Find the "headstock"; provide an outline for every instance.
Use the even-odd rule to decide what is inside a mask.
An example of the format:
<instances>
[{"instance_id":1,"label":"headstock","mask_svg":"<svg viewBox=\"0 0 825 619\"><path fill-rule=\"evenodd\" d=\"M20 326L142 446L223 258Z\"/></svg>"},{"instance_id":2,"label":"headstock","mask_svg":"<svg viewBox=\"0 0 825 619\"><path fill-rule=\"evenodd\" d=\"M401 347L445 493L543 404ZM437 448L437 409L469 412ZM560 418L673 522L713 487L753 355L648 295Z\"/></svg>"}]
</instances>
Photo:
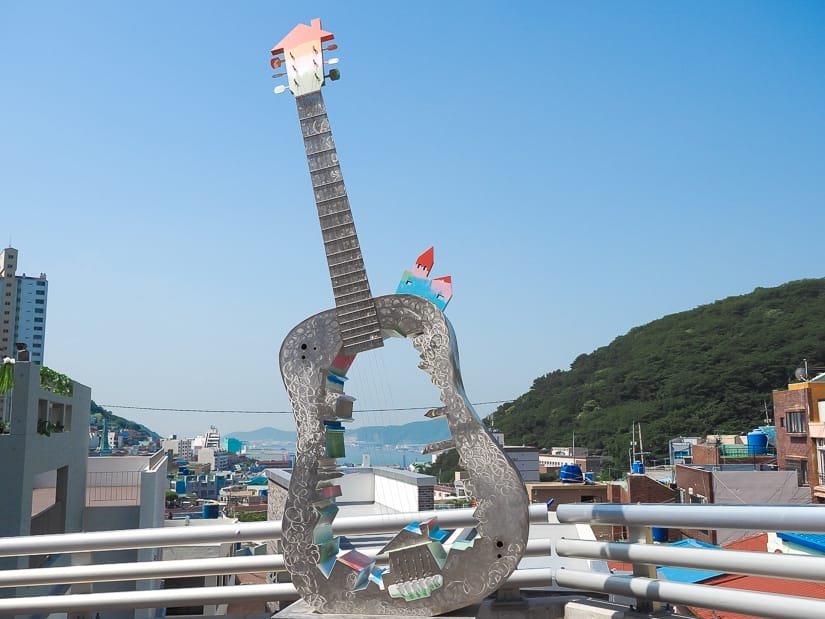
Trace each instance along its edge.
<instances>
[{"instance_id":1,"label":"headstock","mask_svg":"<svg viewBox=\"0 0 825 619\"><path fill-rule=\"evenodd\" d=\"M319 91L327 77L333 81L339 79L341 73L336 69L330 70L329 74L324 75L324 64L337 64L338 59L334 58L324 61L323 52L337 49L336 43L323 48L323 44L335 38L333 34L322 29L320 18L311 19L310 25L299 24L271 50L272 58L270 62L272 68L276 70L285 66L286 72L276 73L273 77L288 76L288 85L279 85L273 90L277 95L289 89L295 97Z\"/></svg>"}]
</instances>

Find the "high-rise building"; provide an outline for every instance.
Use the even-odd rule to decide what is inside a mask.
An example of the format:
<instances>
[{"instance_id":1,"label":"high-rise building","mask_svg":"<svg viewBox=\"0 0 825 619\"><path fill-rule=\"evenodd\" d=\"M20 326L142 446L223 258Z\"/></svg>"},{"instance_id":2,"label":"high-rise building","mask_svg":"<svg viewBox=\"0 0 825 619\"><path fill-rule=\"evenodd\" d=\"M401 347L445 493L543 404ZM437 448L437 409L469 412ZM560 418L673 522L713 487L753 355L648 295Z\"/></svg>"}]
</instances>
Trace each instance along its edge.
<instances>
[{"instance_id":1,"label":"high-rise building","mask_svg":"<svg viewBox=\"0 0 825 619\"><path fill-rule=\"evenodd\" d=\"M0 355L14 357L19 343L24 344L30 355L30 361L39 364L43 364L45 341L45 333L47 309L48 285L45 272L37 277L16 274L18 258L18 251L14 248L9 247L0 251L0 297L2 304L0 311Z\"/></svg>"}]
</instances>

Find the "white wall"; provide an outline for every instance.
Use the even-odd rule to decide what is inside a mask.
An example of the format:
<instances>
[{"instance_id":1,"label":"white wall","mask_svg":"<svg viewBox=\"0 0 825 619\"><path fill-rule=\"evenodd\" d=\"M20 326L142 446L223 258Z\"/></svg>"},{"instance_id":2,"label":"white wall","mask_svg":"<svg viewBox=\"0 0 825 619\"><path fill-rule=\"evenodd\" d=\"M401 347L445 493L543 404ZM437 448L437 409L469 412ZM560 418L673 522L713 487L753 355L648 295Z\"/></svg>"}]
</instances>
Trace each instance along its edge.
<instances>
[{"instance_id":1,"label":"white wall","mask_svg":"<svg viewBox=\"0 0 825 619\"><path fill-rule=\"evenodd\" d=\"M391 507L395 510L402 512L414 512L418 511L418 486L376 474L374 488L375 497L374 501L379 504Z\"/></svg>"}]
</instances>

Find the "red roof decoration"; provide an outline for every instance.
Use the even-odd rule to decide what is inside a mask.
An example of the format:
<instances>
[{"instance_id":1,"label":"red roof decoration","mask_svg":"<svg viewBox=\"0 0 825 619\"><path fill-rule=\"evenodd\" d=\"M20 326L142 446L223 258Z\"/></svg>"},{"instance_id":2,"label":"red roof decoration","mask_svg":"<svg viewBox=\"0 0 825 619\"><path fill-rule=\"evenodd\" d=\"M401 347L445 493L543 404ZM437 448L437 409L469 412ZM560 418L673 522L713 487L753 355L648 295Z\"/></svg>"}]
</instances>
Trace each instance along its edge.
<instances>
[{"instance_id":1,"label":"red roof decoration","mask_svg":"<svg viewBox=\"0 0 825 619\"><path fill-rule=\"evenodd\" d=\"M271 51L272 55L276 55L283 52L285 49L289 49L313 40L319 40L323 43L333 39L335 34L323 30L321 27L321 22L320 18L313 18L310 25L298 23Z\"/></svg>"},{"instance_id":2,"label":"red roof decoration","mask_svg":"<svg viewBox=\"0 0 825 619\"><path fill-rule=\"evenodd\" d=\"M434 247L431 246L430 248L420 255L416 261L416 266L423 266L427 271L431 270L434 263Z\"/></svg>"},{"instance_id":3,"label":"red roof decoration","mask_svg":"<svg viewBox=\"0 0 825 619\"><path fill-rule=\"evenodd\" d=\"M443 276L435 278L434 279L433 281L442 281L446 283L451 284L451 277L452 276L448 275L447 276Z\"/></svg>"}]
</instances>

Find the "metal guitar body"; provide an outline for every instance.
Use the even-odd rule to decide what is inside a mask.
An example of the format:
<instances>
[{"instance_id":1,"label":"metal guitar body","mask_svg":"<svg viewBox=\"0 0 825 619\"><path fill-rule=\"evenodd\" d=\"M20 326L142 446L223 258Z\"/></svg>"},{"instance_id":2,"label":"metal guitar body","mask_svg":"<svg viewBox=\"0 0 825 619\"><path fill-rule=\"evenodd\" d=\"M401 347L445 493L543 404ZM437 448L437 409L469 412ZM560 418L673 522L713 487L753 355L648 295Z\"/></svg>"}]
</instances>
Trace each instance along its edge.
<instances>
[{"instance_id":1,"label":"metal guitar body","mask_svg":"<svg viewBox=\"0 0 825 619\"><path fill-rule=\"evenodd\" d=\"M330 470L318 464L325 459L324 420L333 416L325 385L327 371L342 345L334 309L312 316L295 327L287 336L280 350L280 369L295 415L297 430L297 452L283 518L283 551L287 568L302 598L318 612L351 614L436 615L476 603L497 589L516 567L525 550L528 533L528 501L524 485L511 462L480 421L464 393L453 330L444 314L430 301L411 295L386 295L374 299L382 332L406 333L421 356L420 368L426 371L439 391L455 446L470 480L465 483L470 495L477 500L477 536L469 548L449 551L440 570L441 584L426 597L409 601L390 598L388 585L436 576L411 569L392 569L383 575L383 588L374 582L357 589L355 573L337 564L328 576L318 567L321 560L315 534L322 517L316 508L319 487L328 486ZM395 565L413 564L422 565L421 561L403 561Z\"/></svg>"}]
</instances>

